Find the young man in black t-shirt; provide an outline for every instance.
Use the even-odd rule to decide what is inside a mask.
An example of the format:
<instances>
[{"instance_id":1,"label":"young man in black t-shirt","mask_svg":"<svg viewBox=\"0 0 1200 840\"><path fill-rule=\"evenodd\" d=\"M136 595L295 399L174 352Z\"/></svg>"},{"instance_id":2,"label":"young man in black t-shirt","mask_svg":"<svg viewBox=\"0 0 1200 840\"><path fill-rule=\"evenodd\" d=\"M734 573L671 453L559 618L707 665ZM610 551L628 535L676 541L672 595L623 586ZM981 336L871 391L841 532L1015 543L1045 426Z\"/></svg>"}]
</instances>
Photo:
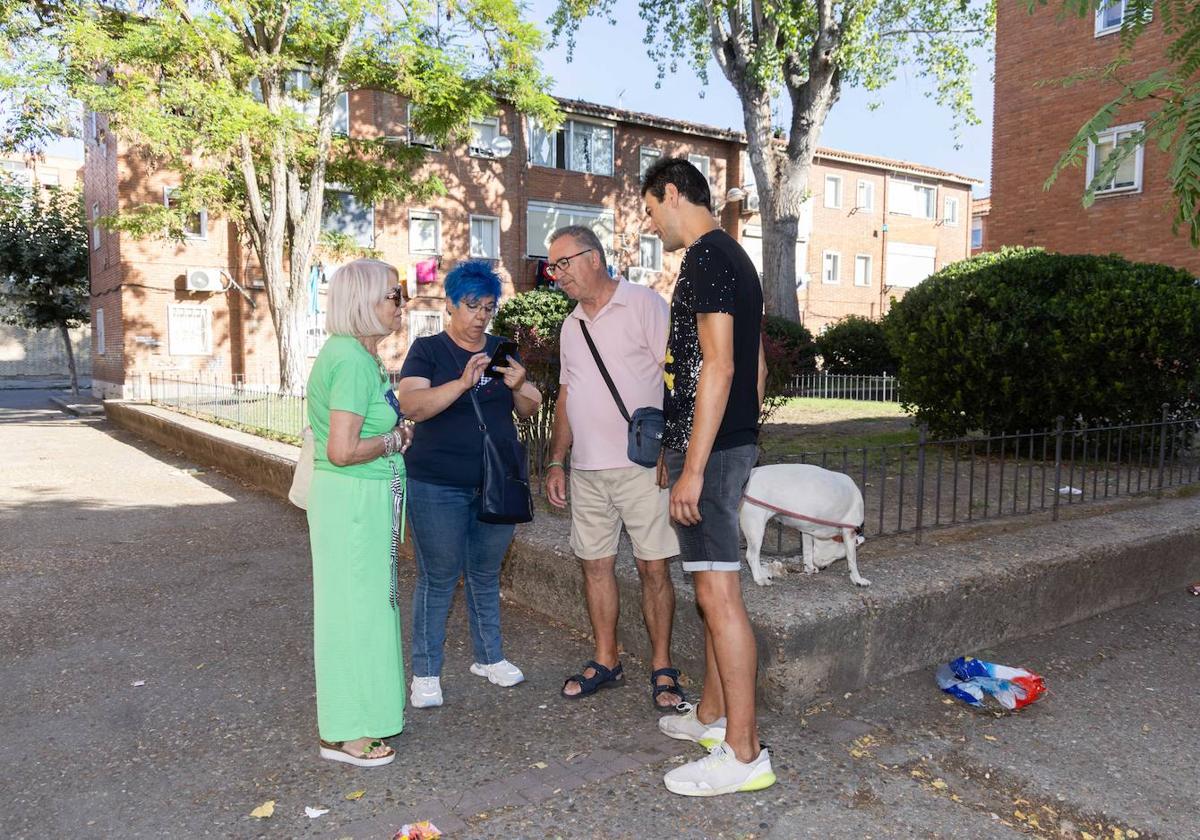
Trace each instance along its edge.
<instances>
[{"instance_id":1,"label":"young man in black t-shirt","mask_svg":"<svg viewBox=\"0 0 1200 840\"><path fill-rule=\"evenodd\" d=\"M704 175L685 159L667 158L651 166L642 180L642 195L649 224L669 252L687 248L672 299L669 338L664 372L666 429L660 473L670 485L670 513L678 534L684 571L692 572L697 602L705 628L706 670L702 700L689 713L660 718L659 729L672 738L695 741L712 749L709 756L674 769L663 777L668 790L684 795L701 796L765 789L776 782L767 750L758 740L755 710L756 645L741 593L738 511L749 474L757 458L757 422L765 388L766 368L761 342L762 290L755 267L739 244L717 226L712 214L710 189Z\"/></svg>"}]
</instances>

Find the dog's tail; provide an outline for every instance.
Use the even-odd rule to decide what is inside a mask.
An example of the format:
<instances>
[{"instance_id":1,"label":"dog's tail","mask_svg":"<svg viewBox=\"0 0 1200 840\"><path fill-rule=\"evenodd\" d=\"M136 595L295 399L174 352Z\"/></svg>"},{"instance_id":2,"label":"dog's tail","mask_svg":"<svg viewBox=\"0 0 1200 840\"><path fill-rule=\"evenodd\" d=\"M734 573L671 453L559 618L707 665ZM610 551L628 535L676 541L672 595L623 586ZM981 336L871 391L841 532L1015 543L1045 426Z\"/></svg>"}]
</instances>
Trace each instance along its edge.
<instances>
[{"instance_id":1,"label":"dog's tail","mask_svg":"<svg viewBox=\"0 0 1200 840\"><path fill-rule=\"evenodd\" d=\"M855 528L855 533L857 537L864 537L865 519L864 522L859 525Z\"/></svg>"}]
</instances>

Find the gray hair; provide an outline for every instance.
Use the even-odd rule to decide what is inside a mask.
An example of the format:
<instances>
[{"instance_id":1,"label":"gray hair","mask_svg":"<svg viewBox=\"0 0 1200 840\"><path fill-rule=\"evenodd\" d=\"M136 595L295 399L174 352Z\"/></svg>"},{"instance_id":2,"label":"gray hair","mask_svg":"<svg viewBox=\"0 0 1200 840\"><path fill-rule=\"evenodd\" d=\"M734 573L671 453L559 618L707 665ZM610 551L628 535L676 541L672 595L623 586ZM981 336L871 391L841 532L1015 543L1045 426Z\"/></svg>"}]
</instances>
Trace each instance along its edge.
<instances>
[{"instance_id":1,"label":"gray hair","mask_svg":"<svg viewBox=\"0 0 1200 840\"><path fill-rule=\"evenodd\" d=\"M582 225L569 225L557 229L550 236L547 244L551 245L561 237L568 236L591 249L599 256L601 267L607 270L607 263L605 250L598 236L592 228Z\"/></svg>"}]
</instances>

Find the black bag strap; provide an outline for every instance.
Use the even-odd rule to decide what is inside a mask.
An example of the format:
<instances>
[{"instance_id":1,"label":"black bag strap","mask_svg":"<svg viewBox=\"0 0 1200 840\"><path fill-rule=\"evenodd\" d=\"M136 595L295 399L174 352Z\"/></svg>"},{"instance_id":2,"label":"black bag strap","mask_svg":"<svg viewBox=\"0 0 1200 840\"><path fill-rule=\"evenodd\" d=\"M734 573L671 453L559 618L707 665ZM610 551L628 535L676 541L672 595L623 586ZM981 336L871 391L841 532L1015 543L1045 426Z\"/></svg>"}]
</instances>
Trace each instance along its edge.
<instances>
[{"instance_id":1,"label":"black bag strap","mask_svg":"<svg viewBox=\"0 0 1200 840\"><path fill-rule=\"evenodd\" d=\"M587 344L603 378L618 407L621 414L628 424L631 419L615 385L609 374L603 361L582 319L578 319Z\"/></svg>"},{"instance_id":2,"label":"black bag strap","mask_svg":"<svg viewBox=\"0 0 1200 840\"><path fill-rule=\"evenodd\" d=\"M488 436L488 429L477 398L475 392L476 388L473 385L468 391L479 425L480 430L484 436ZM452 369L458 367L449 348L450 347L443 347L451 362ZM486 352L489 344L493 345L493 351L498 344L493 344L489 337L485 339L485 347L483 352ZM446 337L447 341L452 341L447 335Z\"/></svg>"}]
</instances>

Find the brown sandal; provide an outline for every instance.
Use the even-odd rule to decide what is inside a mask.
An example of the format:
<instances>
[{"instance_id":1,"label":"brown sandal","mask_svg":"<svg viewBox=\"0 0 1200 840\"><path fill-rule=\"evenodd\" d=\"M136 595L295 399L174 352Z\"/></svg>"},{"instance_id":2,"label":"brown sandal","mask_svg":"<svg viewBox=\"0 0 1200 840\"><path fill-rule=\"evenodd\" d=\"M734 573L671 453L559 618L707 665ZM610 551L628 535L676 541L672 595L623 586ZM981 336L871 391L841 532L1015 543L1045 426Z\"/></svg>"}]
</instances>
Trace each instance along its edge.
<instances>
[{"instance_id":1,"label":"brown sandal","mask_svg":"<svg viewBox=\"0 0 1200 840\"><path fill-rule=\"evenodd\" d=\"M394 759L396 754L394 749L385 745L383 741L377 739L370 742L367 748L363 750L361 755L355 755L345 749L345 741L337 742L330 742L323 740L319 740L321 757L327 759L366 768L381 766L391 763ZM369 757L372 752L382 746L387 750L384 755L374 758Z\"/></svg>"}]
</instances>

